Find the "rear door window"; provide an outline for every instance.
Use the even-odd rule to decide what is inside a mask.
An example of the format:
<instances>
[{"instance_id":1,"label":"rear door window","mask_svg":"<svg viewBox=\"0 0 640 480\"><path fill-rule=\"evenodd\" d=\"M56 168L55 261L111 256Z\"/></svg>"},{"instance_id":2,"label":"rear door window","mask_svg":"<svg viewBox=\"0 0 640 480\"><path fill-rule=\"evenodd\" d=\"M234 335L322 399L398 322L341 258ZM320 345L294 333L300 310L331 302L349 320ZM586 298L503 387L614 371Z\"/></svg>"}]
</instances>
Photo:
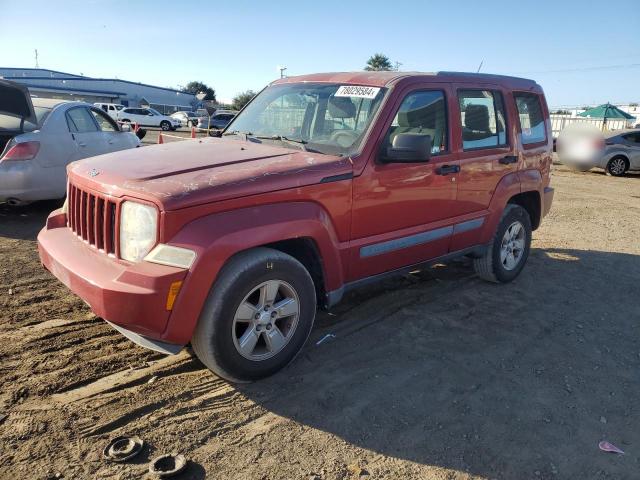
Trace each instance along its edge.
<instances>
[{"instance_id":1,"label":"rear door window","mask_svg":"<svg viewBox=\"0 0 640 480\"><path fill-rule=\"evenodd\" d=\"M504 106L501 93L487 90L460 90L458 94L462 132L463 150L470 150L484 148L491 148L506 145L506 127Z\"/></svg>"},{"instance_id":2,"label":"rear door window","mask_svg":"<svg viewBox=\"0 0 640 480\"><path fill-rule=\"evenodd\" d=\"M73 108L67 111L66 117L69 130L74 133L81 133L94 132L98 131L98 127L92 116L86 108L82 107L76 107L78 108Z\"/></svg>"},{"instance_id":3,"label":"rear door window","mask_svg":"<svg viewBox=\"0 0 640 480\"><path fill-rule=\"evenodd\" d=\"M545 119L543 113L541 103L538 95L529 93L516 92L514 95L521 129L520 136L523 145L532 144L546 141Z\"/></svg>"},{"instance_id":4,"label":"rear door window","mask_svg":"<svg viewBox=\"0 0 640 480\"><path fill-rule=\"evenodd\" d=\"M636 132L638 133L631 133L624 135L623 136L624 139L628 141L636 144L640 144L640 132Z\"/></svg>"}]
</instances>

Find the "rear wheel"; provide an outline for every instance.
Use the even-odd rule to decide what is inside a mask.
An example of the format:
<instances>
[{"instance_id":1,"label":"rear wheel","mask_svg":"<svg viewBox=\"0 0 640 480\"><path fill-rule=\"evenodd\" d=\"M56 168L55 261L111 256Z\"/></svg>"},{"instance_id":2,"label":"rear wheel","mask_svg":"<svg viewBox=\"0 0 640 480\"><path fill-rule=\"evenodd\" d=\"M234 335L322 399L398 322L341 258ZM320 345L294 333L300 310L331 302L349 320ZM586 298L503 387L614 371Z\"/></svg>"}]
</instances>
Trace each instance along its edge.
<instances>
[{"instance_id":1,"label":"rear wheel","mask_svg":"<svg viewBox=\"0 0 640 480\"><path fill-rule=\"evenodd\" d=\"M160 126L163 131L168 131L171 129L171 125L169 121L163 120L162 122L161 120Z\"/></svg>"},{"instance_id":2,"label":"rear wheel","mask_svg":"<svg viewBox=\"0 0 640 480\"><path fill-rule=\"evenodd\" d=\"M529 215L523 207L513 204L508 204L504 211L492 242L483 256L474 260L474 268L478 276L488 281L499 283L509 282L516 278L524 267L529 253L532 229Z\"/></svg>"},{"instance_id":3,"label":"rear wheel","mask_svg":"<svg viewBox=\"0 0 640 480\"><path fill-rule=\"evenodd\" d=\"M196 355L205 365L221 377L231 381L251 381L271 375L287 365L302 348L311 330L316 312L315 288L310 275L303 265L294 258L279 251L266 248L259 248L238 254L224 267L209 294L191 342Z\"/></svg>"},{"instance_id":4,"label":"rear wheel","mask_svg":"<svg viewBox=\"0 0 640 480\"><path fill-rule=\"evenodd\" d=\"M625 174L629 168L629 164L626 158L622 156L618 156L613 158L608 162L605 170L608 175L619 177Z\"/></svg>"}]
</instances>

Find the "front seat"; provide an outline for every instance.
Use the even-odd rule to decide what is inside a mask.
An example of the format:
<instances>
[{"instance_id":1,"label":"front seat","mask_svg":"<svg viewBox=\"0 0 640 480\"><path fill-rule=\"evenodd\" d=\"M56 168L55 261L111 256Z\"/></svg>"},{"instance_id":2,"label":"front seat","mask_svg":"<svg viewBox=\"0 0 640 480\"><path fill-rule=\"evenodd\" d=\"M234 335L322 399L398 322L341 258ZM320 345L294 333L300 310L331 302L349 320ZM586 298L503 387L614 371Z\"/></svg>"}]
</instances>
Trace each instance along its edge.
<instances>
[{"instance_id":1,"label":"front seat","mask_svg":"<svg viewBox=\"0 0 640 480\"><path fill-rule=\"evenodd\" d=\"M344 119L356 118L356 106L349 97L339 97L331 96L328 101L328 112L331 119L336 119L343 120L344 126ZM349 128L335 129L332 120L325 120L325 124L331 122L328 128L325 126L326 132L330 134L330 138L337 143L340 147L347 148L351 146L358 137L358 134Z\"/></svg>"},{"instance_id":2,"label":"front seat","mask_svg":"<svg viewBox=\"0 0 640 480\"><path fill-rule=\"evenodd\" d=\"M463 141L472 141L485 139L494 135L491 131L489 113L488 107L484 105L472 104L465 107L465 124L463 130Z\"/></svg>"}]
</instances>

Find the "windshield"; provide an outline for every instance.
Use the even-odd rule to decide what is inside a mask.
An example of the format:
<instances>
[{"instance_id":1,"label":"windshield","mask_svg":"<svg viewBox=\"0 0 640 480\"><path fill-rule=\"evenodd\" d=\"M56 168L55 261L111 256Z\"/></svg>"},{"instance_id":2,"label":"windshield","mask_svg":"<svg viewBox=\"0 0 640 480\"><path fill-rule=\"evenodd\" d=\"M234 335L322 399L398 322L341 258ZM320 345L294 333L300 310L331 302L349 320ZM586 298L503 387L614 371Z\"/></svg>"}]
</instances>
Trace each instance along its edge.
<instances>
[{"instance_id":1,"label":"windshield","mask_svg":"<svg viewBox=\"0 0 640 480\"><path fill-rule=\"evenodd\" d=\"M232 121L225 132L225 135L245 135L254 139L278 142L286 146L294 148L298 147L327 154L346 155L354 153L377 110L385 93L384 88L334 84L320 84L302 83L277 85L266 88Z\"/></svg>"},{"instance_id":2,"label":"windshield","mask_svg":"<svg viewBox=\"0 0 640 480\"><path fill-rule=\"evenodd\" d=\"M161 115L158 111L152 108L147 108L147 110L152 112L155 115Z\"/></svg>"}]
</instances>

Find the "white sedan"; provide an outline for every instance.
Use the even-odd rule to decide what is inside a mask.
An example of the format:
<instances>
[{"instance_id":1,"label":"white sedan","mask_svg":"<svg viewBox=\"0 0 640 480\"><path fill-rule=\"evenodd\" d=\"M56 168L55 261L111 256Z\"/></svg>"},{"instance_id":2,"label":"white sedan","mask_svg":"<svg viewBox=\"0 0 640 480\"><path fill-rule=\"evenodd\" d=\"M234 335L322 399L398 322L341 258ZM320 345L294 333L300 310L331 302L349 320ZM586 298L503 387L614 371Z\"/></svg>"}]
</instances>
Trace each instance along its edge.
<instances>
[{"instance_id":1,"label":"white sedan","mask_svg":"<svg viewBox=\"0 0 640 480\"><path fill-rule=\"evenodd\" d=\"M119 128L115 121L100 109L83 102L68 102L61 100L31 98L26 87L6 80L0 80L0 201L15 205L25 204L40 200L64 198L66 191L66 167L71 162L93 156L140 146L140 141L134 134Z\"/></svg>"},{"instance_id":2,"label":"white sedan","mask_svg":"<svg viewBox=\"0 0 640 480\"><path fill-rule=\"evenodd\" d=\"M118 114L118 118L121 122L128 123L136 123L141 126L160 127L163 131L174 130L181 127L182 123L179 119L164 115L151 108L123 108Z\"/></svg>"}]
</instances>

